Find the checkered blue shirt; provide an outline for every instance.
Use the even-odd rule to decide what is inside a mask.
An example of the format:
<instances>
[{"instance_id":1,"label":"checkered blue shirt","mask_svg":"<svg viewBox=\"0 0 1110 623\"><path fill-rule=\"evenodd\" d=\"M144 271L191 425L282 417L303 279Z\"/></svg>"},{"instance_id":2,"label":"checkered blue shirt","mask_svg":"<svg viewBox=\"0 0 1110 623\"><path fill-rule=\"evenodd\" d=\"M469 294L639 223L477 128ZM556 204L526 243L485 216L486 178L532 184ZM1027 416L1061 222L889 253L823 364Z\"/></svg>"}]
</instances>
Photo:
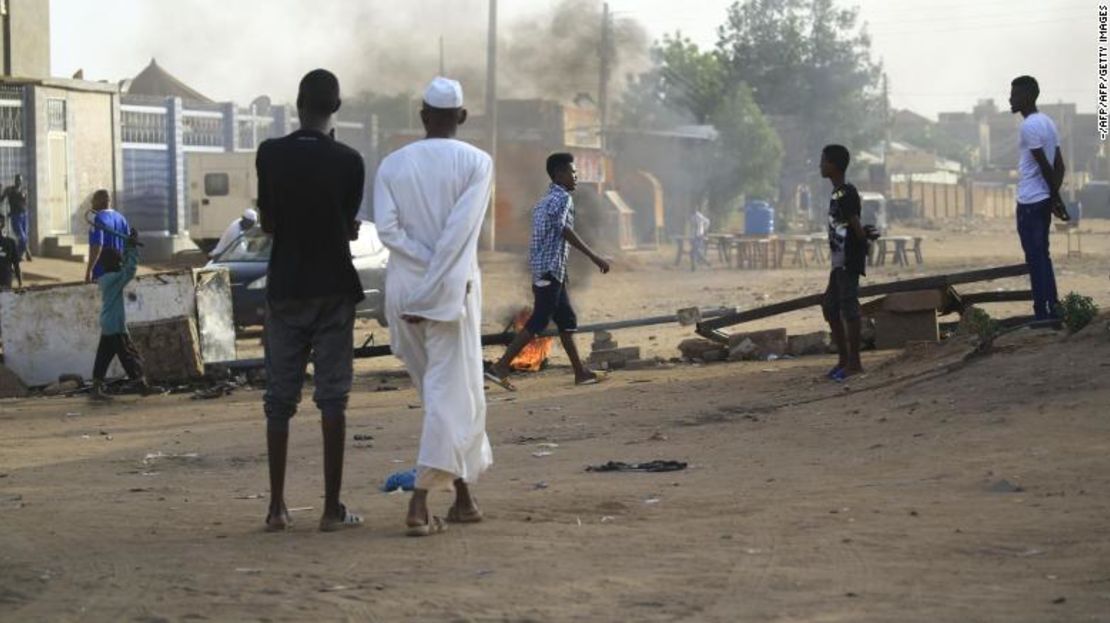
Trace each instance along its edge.
<instances>
[{"instance_id":1,"label":"checkered blue shirt","mask_svg":"<svg viewBox=\"0 0 1110 623\"><path fill-rule=\"evenodd\" d=\"M530 242L530 263L533 280L539 280L549 275L561 283L566 282L569 251L563 230L574 225L574 206L572 198L568 191L557 184L552 183L546 194L533 209L533 224Z\"/></svg>"}]
</instances>

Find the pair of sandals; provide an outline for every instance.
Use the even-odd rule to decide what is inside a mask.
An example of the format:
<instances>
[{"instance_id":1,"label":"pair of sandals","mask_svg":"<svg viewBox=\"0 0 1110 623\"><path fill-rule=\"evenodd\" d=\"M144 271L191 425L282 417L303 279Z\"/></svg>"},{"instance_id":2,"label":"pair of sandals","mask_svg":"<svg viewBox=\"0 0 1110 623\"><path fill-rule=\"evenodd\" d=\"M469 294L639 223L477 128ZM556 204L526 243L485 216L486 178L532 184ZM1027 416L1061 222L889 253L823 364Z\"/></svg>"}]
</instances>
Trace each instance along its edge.
<instances>
[{"instance_id":1,"label":"pair of sandals","mask_svg":"<svg viewBox=\"0 0 1110 623\"><path fill-rule=\"evenodd\" d=\"M406 536L417 537L429 536L445 532L447 528L447 522L454 523L477 523L483 520L482 514L477 510L467 513L461 511L454 504L449 510L446 521L438 516L432 516L423 525L411 526L407 527ZM325 517L320 520L319 528L320 532L333 532L361 526L363 522L362 517L350 512L345 505L340 505L342 517ZM284 531L293 525L290 513L284 509L279 516L268 512L265 522L267 532L279 532Z\"/></svg>"},{"instance_id":2,"label":"pair of sandals","mask_svg":"<svg viewBox=\"0 0 1110 623\"><path fill-rule=\"evenodd\" d=\"M362 517L350 512L345 505L340 504L341 517L322 517L318 526L321 532L333 532L361 526L363 522ZM265 524L267 532L279 532L284 531L293 525L292 518L288 510L283 509L279 516L269 511L266 517Z\"/></svg>"},{"instance_id":3,"label":"pair of sandals","mask_svg":"<svg viewBox=\"0 0 1110 623\"><path fill-rule=\"evenodd\" d=\"M506 390L512 392L516 392L517 388L505 377L500 376L493 371L491 367L484 372L484 378L490 382L497 385ZM595 373L591 376L575 380L575 385L582 386L595 385L601 382L602 377Z\"/></svg>"},{"instance_id":4,"label":"pair of sandals","mask_svg":"<svg viewBox=\"0 0 1110 623\"><path fill-rule=\"evenodd\" d=\"M464 514L456 505L452 505L447 514L446 520L437 516L430 516L423 525L408 526L405 536L414 537L426 537L446 532L448 523L464 524L480 523L483 519L482 512L475 510Z\"/></svg>"}]
</instances>

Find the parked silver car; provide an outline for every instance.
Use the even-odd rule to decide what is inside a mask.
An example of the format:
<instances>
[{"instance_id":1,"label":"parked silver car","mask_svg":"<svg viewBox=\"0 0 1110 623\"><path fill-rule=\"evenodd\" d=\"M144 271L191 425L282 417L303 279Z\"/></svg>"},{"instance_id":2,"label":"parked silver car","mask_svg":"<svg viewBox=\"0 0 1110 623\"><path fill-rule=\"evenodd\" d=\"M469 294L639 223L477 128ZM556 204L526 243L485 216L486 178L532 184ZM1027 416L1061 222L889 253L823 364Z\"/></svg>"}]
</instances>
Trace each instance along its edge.
<instances>
[{"instance_id":1,"label":"parked silver car","mask_svg":"<svg viewBox=\"0 0 1110 623\"><path fill-rule=\"evenodd\" d=\"M242 235L222 253L209 262L209 266L226 267L230 271L234 321L236 326L240 327L263 324L265 315L266 289L266 278L273 238L263 233L260 227L255 227ZM357 308L357 314L362 317L371 317L385 327L385 276L389 252L380 241L374 223L363 221L356 241L349 243L354 265L359 276L365 297Z\"/></svg>"}]
</instances>

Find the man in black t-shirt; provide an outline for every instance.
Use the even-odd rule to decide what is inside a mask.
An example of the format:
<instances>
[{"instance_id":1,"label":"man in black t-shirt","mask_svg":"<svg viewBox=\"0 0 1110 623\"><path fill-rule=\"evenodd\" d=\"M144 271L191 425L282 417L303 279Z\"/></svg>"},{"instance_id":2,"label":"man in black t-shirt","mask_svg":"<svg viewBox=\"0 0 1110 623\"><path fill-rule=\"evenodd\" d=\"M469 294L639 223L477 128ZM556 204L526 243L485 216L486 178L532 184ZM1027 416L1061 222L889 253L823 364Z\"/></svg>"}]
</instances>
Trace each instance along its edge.
<instances>
[{"instance_id":1,"label":"man in black t-shirt","mask_svg":"<svg viewBox=\"0 0 1110 623\"><path fill-rule=\"evenodd\" d=\"M13 277L21 289L23 285L20 267L21 257L17 241L7 236L5 229L6 225L4 216L0 214L0 290L10 290L13 286Z\"/></svg>"},{"instance_id":2,"label":"man in black t-shirt","mask_svg":"<svg viewBox=\"0 0 1110 623\"><path fill-rule=\"evenodd\" d=\"M11 228L19 246L20 257L28 261L32 260L29 248L28 219L27 213L28 193L23 183L22 174L16 174L12 186L6 188L0 196L0 201L7 201L9 208L9 215Z\"/></svg>"},{"instance_id":3,"label":"man in black t-shirt","mask_svg":"<svg viewBox=\"0 0 1110 623\"><path fill-rule=\"evenodd\" d=\"M283 496L290 420L297 410L311 352L314 369L314 401L321 412L324 443L325 501L319 529L326 532L359 525L363 521L340 502L345 436L345 415L353 374L353 331L356 303L364 297L348 244L357 237L365 171L360 154L329 135L332 118L340 106L339 85L335 75L320 69L310 72L301 80L297 101L300 129L287 136L262 142L257 152L258 208L262 230L274 237L267 275L267 309L265 323L265 360L268 384L265 396L271 491L271 499L265 527L272 532L286 529L291 521Z\"/></svg>"},{"instance_id":4,"label":"man in black t-shirt","mask_svg":"<svg viewBox=\"0 0 1110 623\"><path fill-rule=\"evenodd\" d=\"M828 323L839 355L838 364L827 374L830 379L840 381L863 371L860 357L861 327L859 296L859 279L865 272L868 241L878 236L873 227L864 227L861 222L861 202L856 187L845 182L845 173L850 161L848 149L840 145L828 145L823 149L820 164L821 176L830 180L833 187L828 214L828 233L832 268L823 304L824 316Z\"/></svg>"}]
</instances>

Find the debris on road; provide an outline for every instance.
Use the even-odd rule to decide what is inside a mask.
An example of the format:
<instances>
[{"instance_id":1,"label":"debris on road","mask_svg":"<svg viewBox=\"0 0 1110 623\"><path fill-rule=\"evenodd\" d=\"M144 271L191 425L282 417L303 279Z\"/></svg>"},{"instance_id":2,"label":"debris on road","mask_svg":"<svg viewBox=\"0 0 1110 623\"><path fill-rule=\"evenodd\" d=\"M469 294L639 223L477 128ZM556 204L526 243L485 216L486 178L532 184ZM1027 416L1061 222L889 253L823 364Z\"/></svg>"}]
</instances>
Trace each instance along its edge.
<instances>
[{"instance_id":1,"label":"debris on road","mask_svg":"<svg viewBox=\"0 0 1110 623\"><path fill-rule=\"evenodd\" d=\"M673 460L655 460L647 462L630 464L625 462L611 461L601 465L587 467L586 472L628 472L633 471L657 473L658 472L665 472L680 471L686 469L688 465L687 463Z\"/></svg>"}]
</instances>

